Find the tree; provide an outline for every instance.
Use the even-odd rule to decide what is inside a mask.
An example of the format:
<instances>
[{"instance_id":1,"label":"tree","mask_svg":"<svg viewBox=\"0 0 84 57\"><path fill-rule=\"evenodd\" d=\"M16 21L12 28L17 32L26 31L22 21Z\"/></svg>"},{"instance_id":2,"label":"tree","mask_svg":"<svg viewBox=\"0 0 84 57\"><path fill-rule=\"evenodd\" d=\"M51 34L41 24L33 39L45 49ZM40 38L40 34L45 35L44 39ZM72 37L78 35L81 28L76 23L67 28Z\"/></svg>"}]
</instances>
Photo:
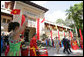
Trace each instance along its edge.
<instances>
[{"instance_id":1,"label":"tree","mask_svg":"<svg viewBox=\"0 0 84 57\"><path fill-rule=\"evenodd\" d=\"M72 19L67 19L66 17L65 21L65 25L69 27L73 27L74 23Z\"/></svg>"},{"instance_id":2,"label":"tree","mask_svg":"<svg viewBox=\"0 0 84 57\"><path fill-rule=\"evenodd\" d=\"M58 19L56 20L56 24L61 24L62 26L62 24L69 27L69 26L72 27L74 23L73 20L69 19L68 21L67 17L65 20L61 19Z\"/></svg>"},{"instance_id":3,"label":"tree","mask_svg":"<svg viewBox=\"0 0 84 57\"><path fill-rule=\"evenodd\" d=\"M60 19L57 19L56 22L58 24L65 24L64 20Z\"/></svg>"},{"instance_id":4,"label":"tree","mask_svg":"<svg viewBox=\"0 0 84 57\"><path fill-rule=\"evenodd\" d=\"M83 32L83 2L82 2L78 4L74 4L76 5L69 7L71 8L66 10L67 14L65 15L69 16L66 18L73 20L74 22L75 27L76 25L77 31L80 27Z\"/></svg>"}]
</instances>

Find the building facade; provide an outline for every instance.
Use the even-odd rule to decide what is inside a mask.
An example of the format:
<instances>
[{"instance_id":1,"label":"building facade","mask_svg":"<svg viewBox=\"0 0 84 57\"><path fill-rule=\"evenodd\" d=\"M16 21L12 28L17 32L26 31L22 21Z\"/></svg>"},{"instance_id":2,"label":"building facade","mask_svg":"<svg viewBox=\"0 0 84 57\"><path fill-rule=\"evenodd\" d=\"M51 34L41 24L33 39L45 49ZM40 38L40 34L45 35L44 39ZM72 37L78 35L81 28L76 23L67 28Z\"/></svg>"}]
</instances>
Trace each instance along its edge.
<instances>
[{"instance_id":1,"label":"building facade","mask_svg":"<svg viewBox=\"0 0 84 57\"><path fill-rule=\"evenodd\" d=\"M19 22L21 24L22 14L24 14L27 15L28 18L28 25L27 26L28 26L25 30L26 30L25 32L27 31L28 32L28 35L27 35L28 37L27 37L28 39L25 39L27 40L31 38L33 34L36 33L37 30L37 19L39 18L39 19L43 19L45 14L49 10L43 7L32 2L29 1L13 1L12 2L11 1L7 3L6 2L4 2L5 8L8 8L6 10L8 9L8 11L6 12L5 11L1 11L2 13L5 13L5 16L7 14L11 15L11 18L6 18L6 20L8 19L10 19L10 23L12 21L12 22ZM13 9L20 9L20 15L12 15L10 13ZM4 31L7 31L7 28L8 28L8 24L4 24L7 25L6 28L4 28L5 30ZM1 14L1 18L3 19L3 15ZM2 21L4 23L4 22L8 22L8 21L4 21L2 20ZM8 17L8 16L7 16ZM4 27L5 27L5 26Z\"/></svg>"},{"instance_id":2,"label":"building facade","mask_svg":"<svg viewBox=\"0 0 84 57\"><path fill-rule=\"evenodd\" d=\"M6 1L8 2L2 1L1 4L1 26L5 27L4 28L4 32L5 30L7 33L8 29L8 23L12 21L13 22L19 22L21 25L22 14L26 14L28 18L27 17L28 21L28 24L26 29L25 30L25 34L28 34L25 36L29 36L25 39L28 40L29 40L35 32L36 34L37 32L36 33L37 29L37 20L39 17L40 21L41 22L43 18L46 18L44 17L45 13L49 10L45 8L32 2L28 1ZM53 35L52 33L53 38L57 36L58 36L58 31L59 29L60 39L61 39L65 36L63 34L65 31L65 35L69 35L69 30L70 32L71 28L63 26L63 28L61 25L57 25L57 24L50 22L46 21L42 23L40 23L40 37L44 32L47 36L51 37L50 32L51 29L53 33ZM20 15L13 15L9 13L14 9L20 9Z\"/></svg>"},{"instance_id":3,"label":"building facade","mask_svg":"<svg viewBox=\"0 0 84 57\"><path fill-rule=\"evenodd\" d=\"M4 2L6 1L1 1L1 25L4 29L1 31L8 32L8 23L12 21L13 19L13 15L10 14L10 13L13 8L14 2L8 1Z\"/></svg>"},{"instance_id":4,"label":"building facade","mask_svg":"<svg viewBox=\"0 0 84 57\"><path fill-rule=\"evenodd\" d=\"M13 21L19 21L17 22L21 23L22 14L23 14L27 15L28 19L28 28L25 30L28 31L28 37L26 38L30 39L34 33L38 33L36 32L37 30L37 19L40 18L38 19L43 19L45 14L46 11L47 13L48 9L45 8L34 3L27 1L22 2L24 1L15 1L15 4L14 9L20 9L20 15L14 15L13 17Z\"/></svg>"},{"instance_id":5,"label":"building facade","mask_svg":"<svg viewBox=\"0 0 84 57\"><path fill-rule=\"evenodd\" d=\"M45 25L44 31L46 35L50 38L51 38L50 30L51 31L52 29L52 39L53 39L57 36L58 38L58 29L59 31L60 39L61 41L64 37L64 32L65 34L67 37L67 38L71 38L70 35L70 31L72 31L72 28L60 25L56 24L52 22L47 21L43 24Z\"/></svg>"}]
</instances>

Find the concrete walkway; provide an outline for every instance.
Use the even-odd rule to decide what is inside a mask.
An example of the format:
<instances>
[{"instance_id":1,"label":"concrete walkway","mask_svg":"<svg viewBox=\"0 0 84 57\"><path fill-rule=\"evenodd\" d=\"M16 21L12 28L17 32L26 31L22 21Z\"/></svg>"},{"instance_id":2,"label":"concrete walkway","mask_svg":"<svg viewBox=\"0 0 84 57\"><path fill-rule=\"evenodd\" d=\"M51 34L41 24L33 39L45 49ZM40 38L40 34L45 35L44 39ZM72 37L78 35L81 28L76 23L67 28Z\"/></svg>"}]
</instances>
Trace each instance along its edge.
<instances>
[{"instance_id":1,"label":"concrete walkway","mask_svg":"<svg viewBox=\"0 0 84 57\"><path fill-rule=\"evenodd\" d=\"M56 48L51 47L47 47L48 52L48 56L83 56L83 50L73 50L71 49L73 53L72 53L68 55L69 54L64 54L63 52L63 48L60 48L59 54L56 53ZM5 56L4 53L1 53L1 56ZM29 57L29 54L28 55Z\"/></svg>"},{"instance_id":2,"label":"concrete walkway","mask_svg":"<svg viewBox=\"0 0 84 57\"><path fill-rule=\"evenodd\" d=\"M48 55L51 56L83 56L83 50L73 50L71 49L73 53L69 54L66 53L65 55L63 52L63 48L60 48L59 54L56 53L56 48L50 47L48 47Z\"/></svg>"}]
</instances>

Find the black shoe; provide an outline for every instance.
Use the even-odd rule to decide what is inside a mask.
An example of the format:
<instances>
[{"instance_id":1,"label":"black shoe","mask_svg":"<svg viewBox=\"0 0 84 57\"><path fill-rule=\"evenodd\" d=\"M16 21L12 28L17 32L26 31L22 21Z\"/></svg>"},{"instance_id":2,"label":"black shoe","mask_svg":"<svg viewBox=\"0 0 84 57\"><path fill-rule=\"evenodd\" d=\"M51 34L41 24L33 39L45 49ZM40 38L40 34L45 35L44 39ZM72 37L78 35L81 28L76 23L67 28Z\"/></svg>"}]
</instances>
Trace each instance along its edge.
<instances>
[{"instance_id":1,"label":"black shoe","mask_svg":"<svg viewBox=\"0 0 84 57\"><path fill-rule=\"evenodd\" d=\"M68 54L70 54L69 52Z\"/></svg>"},{"instance_id":2,"label":"black shoe","mask_svg":"<svg viewBox=\"0 0 84 57\"><path fill-rule=\"evenodd\" d=\"M69 52L72 53L74 52Z\"/></svg>"}]
</instances>

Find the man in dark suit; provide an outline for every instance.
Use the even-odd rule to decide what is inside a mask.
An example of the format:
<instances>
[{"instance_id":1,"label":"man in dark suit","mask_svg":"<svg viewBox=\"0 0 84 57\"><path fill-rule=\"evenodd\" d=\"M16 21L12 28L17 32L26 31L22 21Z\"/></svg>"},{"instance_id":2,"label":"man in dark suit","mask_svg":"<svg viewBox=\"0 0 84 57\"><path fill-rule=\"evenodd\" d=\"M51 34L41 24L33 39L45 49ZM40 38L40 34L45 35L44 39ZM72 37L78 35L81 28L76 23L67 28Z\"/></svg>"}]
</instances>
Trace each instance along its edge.
<instances>
[{"instance_id":1,"label":"man in dark suit","mask_svg":"<svg viewBox=\"0 0 84 57\"><path fill-rule=\"evenodd\" d=\"M69 45L68 42L68 38L67 40L65 35L62 41L64 46L64 48L63 52L64 54L66 50L68 54L70 54L68 50Z\"/></svg>"},{"instance_id":2,"label":"man in dark suit","mask_svg":"<svg viewBox=\"0 0 84 57\"><path fill-rule=\"evenodd\" d=\"M70 46L70 41L71 40L67 39L67 47L70 53L72 53L71 49L70 48L71 44Z\"/></svg>"}]
</instances>

